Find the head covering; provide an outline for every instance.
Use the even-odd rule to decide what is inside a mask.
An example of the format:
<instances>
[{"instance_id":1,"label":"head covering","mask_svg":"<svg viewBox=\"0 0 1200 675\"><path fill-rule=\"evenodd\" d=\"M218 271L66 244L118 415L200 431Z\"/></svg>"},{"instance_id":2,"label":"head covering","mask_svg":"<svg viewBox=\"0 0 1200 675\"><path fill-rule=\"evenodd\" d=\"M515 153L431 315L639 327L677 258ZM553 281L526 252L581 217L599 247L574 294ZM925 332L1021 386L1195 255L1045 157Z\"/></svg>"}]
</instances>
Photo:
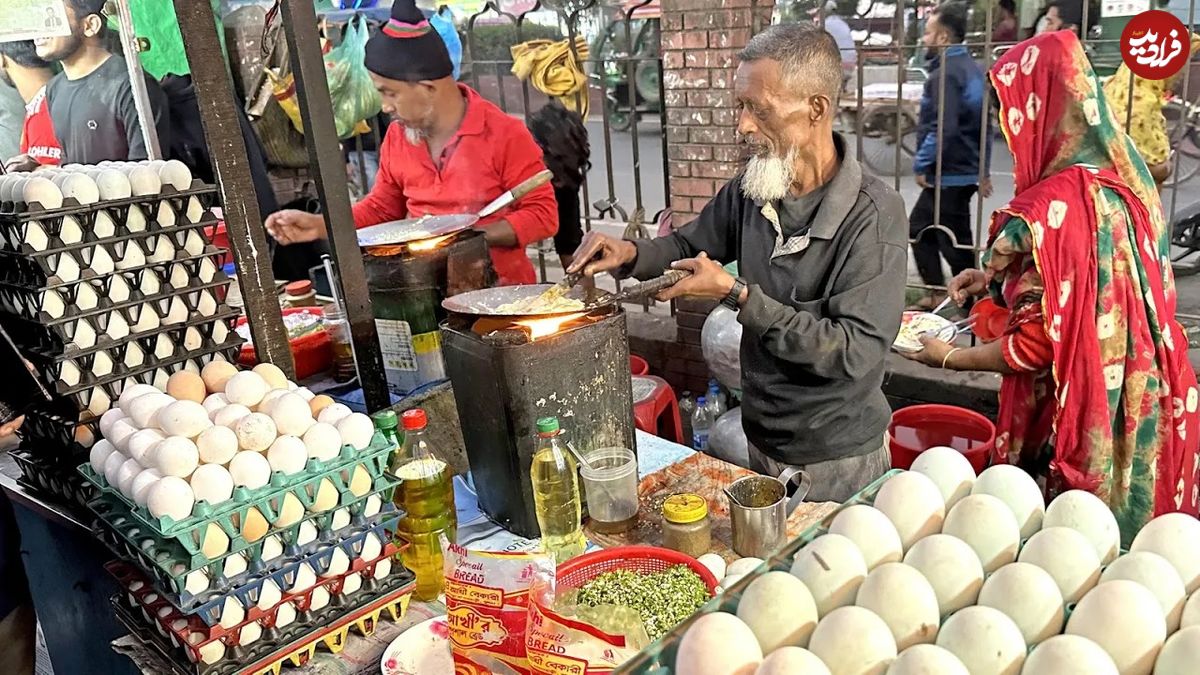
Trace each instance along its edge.
<instances>
[{"instance_id":1,"label":"head covering","mask_svg":"<svg viewBox=\"0 0 1200 675\"><path fill-rule=\"evenodd\" d=\"M1068 488L1092 490L1114 510L1125 542L1151 517L1173 511L1197 512L1197 450L1200 445L1200 421L1194 413L1198 396L1196 378L1187 359L1187 336L1175 318L1176 298L1169 260L1170 243L1158 195L1145 164L1116 122L1076 35L1060 30L1023 41L999 59L990 73L998 98L1001 125L1013 154L1017 196L993 216L988 271L1005 275L1002 297L1016 316L1025 313L1040 322L1052 350L1052 390L1033 373L1020 372L1003 377L998 439L1027 433L1024 422L1038 417L1038 410L1053 410L1052 469ZM1031 255L1039 289L1032 305L1019 294Z\"/></svg>"},{"instance_id":2,"label":"head covering","mask_svg":"<svg viewBox=\"0 0 1200 675\"><path fill-rule=\"evenodd\" d=\"M414 0L397 0L392 7L391 19L366 44L365 67L377 75L388 79L412 82L441 79L452 76L454 68L444 41L417 7Z\"/></svg>"}]
</instances>

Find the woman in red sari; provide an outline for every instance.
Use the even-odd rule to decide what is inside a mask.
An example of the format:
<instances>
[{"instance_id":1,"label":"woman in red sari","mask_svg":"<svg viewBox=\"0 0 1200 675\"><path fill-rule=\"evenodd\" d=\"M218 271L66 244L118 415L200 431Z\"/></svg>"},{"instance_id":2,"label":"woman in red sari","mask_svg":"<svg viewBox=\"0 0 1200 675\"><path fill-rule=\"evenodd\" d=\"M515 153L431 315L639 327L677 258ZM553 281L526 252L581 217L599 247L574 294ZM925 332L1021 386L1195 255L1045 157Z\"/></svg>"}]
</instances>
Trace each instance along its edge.
<instances>
[{"instance_id":1,"label":"woman in red sari","mask_svg":"<svg viewBox=\"0 0 1200 675\"><path fill-rule=\"evenodd\" d=\"M1126 544L1151 517L1171 511L1197 512L1197 449L1200 442L1196 377L1187 359L1188 338L1175 318L1176 297L1169 261L1169 239L1157 191L1146 166L1108 109L1103 92L1074 33L1062 31L1035 36L1006 52L990 73L1000 102L999 119L1014 158L1015 198L993 215L983 270L967 270L950 283L950 295L960 302L986 292L1009 313L1006 331L997 341L974 347L959 347L926 337L924 350L912 358L934 366L960 370L988 370L1003 373L995 460L1018 464L1037 476L1047 476L1050 493L1077 488L1097 493L1115 512Z\"/></svg>"}]
</instances>

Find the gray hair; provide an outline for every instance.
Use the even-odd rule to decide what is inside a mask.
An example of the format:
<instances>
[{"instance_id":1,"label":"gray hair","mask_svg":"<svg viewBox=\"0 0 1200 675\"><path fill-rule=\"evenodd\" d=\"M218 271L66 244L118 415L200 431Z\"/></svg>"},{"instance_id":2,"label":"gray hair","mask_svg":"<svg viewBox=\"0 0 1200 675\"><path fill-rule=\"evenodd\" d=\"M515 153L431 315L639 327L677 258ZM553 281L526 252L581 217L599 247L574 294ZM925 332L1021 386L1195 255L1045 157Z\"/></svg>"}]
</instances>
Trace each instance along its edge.
<instances>
[{"instance_id":1,"label":"gray hair","mask_svg":"<svg viewBox=\"0 0 1200 675\"><path fill-rule=\"evenodd\" d=\"M772 25L754 36L741 51L738 56L741 61L748 62L763 60L774 60L780 64L783 77L789 86L800 95L824 94L836 105L843 85L843 74L841 54L834 38L823 29L815 25L803 24Z\"/></svg>"}]
</instances>

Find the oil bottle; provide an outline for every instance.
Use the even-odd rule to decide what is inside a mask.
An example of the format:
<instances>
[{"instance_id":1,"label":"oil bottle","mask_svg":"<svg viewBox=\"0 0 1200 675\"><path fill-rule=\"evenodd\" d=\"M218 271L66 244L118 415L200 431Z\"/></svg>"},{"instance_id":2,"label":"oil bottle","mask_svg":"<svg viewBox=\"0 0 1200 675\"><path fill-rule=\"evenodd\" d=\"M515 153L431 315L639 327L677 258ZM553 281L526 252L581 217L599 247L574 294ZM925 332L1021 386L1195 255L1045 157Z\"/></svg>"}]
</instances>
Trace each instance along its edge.
<instances>
[{"instance_id":1,"label":"oil bottle","mask_svg":"<svg viewBox=\"0 0 1200 675\"><path fill-rule=\"evenodd\" d=\"M537 420L538 445L532 460L531 475L537 519L539 524L543 549L553 555L557 565L584 552L586 542L582 532L581 513L581 499L577 465L562 433L557 418L548 417Z\"/></svg>"},{"instance_id":2,"label":"oil bottle","mask_svg":"<svg viewBox=\"0 0 1200 675\"><path fill-rule=\"evenodd\" d=\"M409 544L401 554L402 563L416 575L415 597L423 601L434 601L442 591L444 582L443 561L440 537L444 533L451 543L456 541L457 520L453 492L453 473L448 464L438 456L426 436L427 416L422 409L414 409L402 413L401 420L404 430L404 445L393 457L390 470L400 481L394 492L393 503L406 514L397 525L397 544Z\"/></svg>"}]
</instances>

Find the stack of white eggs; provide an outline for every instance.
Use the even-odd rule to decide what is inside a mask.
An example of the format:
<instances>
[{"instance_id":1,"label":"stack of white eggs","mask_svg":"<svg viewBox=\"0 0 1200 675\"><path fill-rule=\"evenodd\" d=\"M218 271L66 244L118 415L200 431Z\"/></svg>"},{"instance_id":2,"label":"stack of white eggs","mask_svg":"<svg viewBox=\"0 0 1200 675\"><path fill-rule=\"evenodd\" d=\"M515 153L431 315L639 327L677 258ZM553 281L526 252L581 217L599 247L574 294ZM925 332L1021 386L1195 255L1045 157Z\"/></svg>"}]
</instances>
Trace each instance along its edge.
<instances>
[{"instance_id":1,"label":"stack of white eggs","mask_svg":"<svg viewBox=\"0 0 1200 675\"><path fill-rule=\"evenodd\" d=\"M136 162L121 162L105 161L95 165L72 164L61 167L50 167L31 173L15 173L0 177L0 201L13 203L19 205L38 204L48 210L62 207L65 199L73 199L82 206L103 201L121 200L134 196L151 196L160 194L165 185L180 191L190 189L193 176L186 165L177 160L144 160Z\"/></svg>"},{"instance_id":2,"label":"stack of white eggs","mask_svg":"<svg viewBox=\"0 0 1200 675\"><path fill-rule=\"evenodd\" d=\"M1063 493L1046 508L1039 486L1022 469L1004 465L991 467L978 476L957 450L934 447L921 455L910 470L884 482L872 505L852 505L837 512L827 531L799 551L789 572L766 573L748 584L734 614L716 613L701 616L688 630L680 645L674 671L691 675L780 675L787 673L850 675L1181 675L1200 673L1200 520L1183 514L1165 514L1148 523L1134 540L1129 553L1121 556L1118 523L1109 508L1096 496L1079 490Z\"/></svg>"},{"instance_id":3,"label":"stack of white eggs","mask_svg":"<svg viewBox=\"0 0 1200 675\"><path fill-rule=\"evenodd\" d=\"M344 444L361 451L369 446L375 430L370 418L288 381L279 368L262 363L250 371L239 371L225 360L207 364L199 374L183 371L170 376L165 392L144 383L125 388L116 407L103 414L99 426L104 439L95 444L90 453L91 467L122 494L157 517L169 516L176 521L188 518L199 500L215 506L229 500L236 486L254 490L268 485L274 471L288 476L304 471L309 460L328 461L338 456Z\"/></svg>"}]
</instances>

